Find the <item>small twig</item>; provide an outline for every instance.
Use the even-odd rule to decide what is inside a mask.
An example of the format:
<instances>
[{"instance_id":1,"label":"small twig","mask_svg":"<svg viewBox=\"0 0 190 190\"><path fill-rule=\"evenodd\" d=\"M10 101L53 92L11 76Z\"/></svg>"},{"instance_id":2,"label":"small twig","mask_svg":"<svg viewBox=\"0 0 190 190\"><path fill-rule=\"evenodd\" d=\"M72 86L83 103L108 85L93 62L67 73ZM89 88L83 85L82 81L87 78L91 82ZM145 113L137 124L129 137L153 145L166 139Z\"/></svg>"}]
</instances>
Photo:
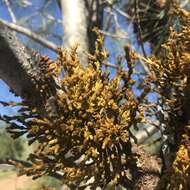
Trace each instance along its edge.
<instances>
[{"instance_id":1,"label":"small twig","mask_svg":"<svg viewBox=\"0 0 190 190\"><path fill-rule=\"evenodd\" d=\"M187 5L189 2L189 0L186 0L180 4L180 7L183 8L186 6L187 6Z\"/></svg>"},{"instance_id":2,"label":"small twig","mask_svg":"<svg viewBox=\"0 0 190 190\"><path fill-rule=\"evenodd\" d=\"M130 18L132 17L123 11L117 8L112 4L109 4L111 3L107 0L105 0L108 4L110 8L114 10L121 15L128 19L132 19Z\"/></svg>"},{"instance_id":3,"label":"small twig","mask_svg":"<svg viewBox=\"0 0 190 190\"><path fill-rule=\"evenodd\" d=\"M105 19L105 20L104 23L105 21L103 28L104 31L108 31L108 30L110 27L112 14L111 13L111 8L107 10L109 11L107 11L108 13L108 17L106 14Z\"/></svg>"},{"instance_id":4,"label":"small twig","mask_svg":"<svg viewBox=\"0 0 190 190\"><path fill-rule=\"evenodd\" d=\"M0 23L1 23L11 29L20 33L21 33L26 36L32 39L42 45L50 49L55 52L57 52L58 46L52 42L51 42L44 38L38 35L29 29L22 26L20 26L16 24L7 22L7 21L0 19Z\"/></svg>"},{"instance_id":5,"label":"small twig","mask_svg":"<svg viewBox=\"0 0 190 190\"><path fill-rule=\"evenodd\" d=\"M120 69L121 68L117 65L112 64L108 62L103 62L102 64L109 67L116 69Z\"/></svg>"},{"instance_id":6,"label":"small twig","mask_svg":"<svg viewBox=\"0 0 190 190\"><path fill-rule=\"evenodd\" d=\"M116 14L112 12L113 17L115 22L116 28L121 28L121 27L119 23L118 18Z\"/></svg>"},{"instance_id":7,"label":"small twig","mask_svg":"<svg viewBox=\"0 0 190 190\"><path fill-rule=\"evenodd\" d=\"M16 17L11 7L9 0L4 0L4 1L6 5L11 18L13 23L16 23Z\"/></svg>"},{"instance_id":8,"label":"small twig","mask_svg":"<svg viewBox=\"0 0 190 190\"><path fill-rule=\"evenodd\" d=\"M57 23L62 24L62 20L58 19L57 19L53 16L52 15L47 13L48 12L43 12L45 13L41 13L48 18L50 20L57 22Z\"/></svg>"},{"instance_id":9,"label":"small twig","mask_svg":"<svg viewBox=\"0 0 190 190\"><path fill-rule=\"evenodd\" d=\"M141 56L139 53L137 56L140 61L140 62L143 67L145 71L148 75L149 76L154 77L152 78L156 78L155 74L152 70L152 73L147 65L149 64L150 59L146 58L147 57Z\"/></svg>"},{"instance_id":10,"label":"small twig","mask_svg":"<svg viewBox=\"0 0 190 190\"><path fill-rule=\"evenodd\" d=\"M134 2L135 4L134 5L135 17L137 21L138 30L138 34L140 42L140 44L144 57L147 58L146 52L144 48L142 36L142 32L140 20L139 16L138 9L137 1L135 0Z\"/></svg>"},{"instance_id":11,"label":"small twig","mask_svg":"<svg viewBox=\"0 0 190 190\"><path fill-rule=\"evenodd\" d=\"M129 38L127 36L123 36L112 33L102 30L99 30L100 33L107 36L114 38L127 39Z\"/></svg>"},{"instance_id":12,"label":"small twig","mask_svg":"<svg viewBox=\"0 0 190 190\"><path fill-rule=\"evenodd\" d=\"M130 18L132 17L123 11L113 6L112 9L113 7L113 11L114 10L121 15L128 19L132 19Z\"/></svg>"},{"instance_id":13,"label":"small twig","mask_svg":"<svg viewBox=\"0 0 190 190\"><path fill-rule=\"evenodd\" d=\"M120 24L119 24L117 16L114 12L109 9L110 10L104 10L107 12L112 16L113 16L114 21L116 26L116 28L121 28Z\"/></svg>"}]
</instances>

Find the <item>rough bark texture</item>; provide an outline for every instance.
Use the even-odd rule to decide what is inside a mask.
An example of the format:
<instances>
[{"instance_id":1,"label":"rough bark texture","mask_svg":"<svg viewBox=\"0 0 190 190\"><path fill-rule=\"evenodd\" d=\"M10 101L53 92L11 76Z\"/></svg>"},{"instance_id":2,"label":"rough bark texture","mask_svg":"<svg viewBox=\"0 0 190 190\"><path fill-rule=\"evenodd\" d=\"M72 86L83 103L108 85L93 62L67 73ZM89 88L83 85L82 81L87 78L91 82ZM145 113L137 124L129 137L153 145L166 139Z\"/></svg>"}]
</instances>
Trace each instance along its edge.
<instances>
[{"instance_id":1,"label":"rough bark texture","mask_svg":"<svg viewBox=\"0 0 190 190\"><path fill-rule=\"evenodd\" d=\"M97 38L97 36L95 32L92 32L93 28L97 27L98 29L102 29L103 25L103 19L104 7L105 5L102 0L84 0L85 4L85 6L87 17L87 30L88 42L89 52L92 53L94 52L95 48L95 42Z\"/></svg>"},{"instance_id":2,"label":"rough bark texture","mask_svg":"<svg viewBox=\"0 0 190 190\"><path fill-rule=\"evenodd\" d=\"M23 45L16 37L15 33L9 29L1 23L0 24L0 77L3 81L4 80L14 93L24 99L29 100L33 103L38 104L38 98L39 93L36 88L34 80L33 80L36 75L38 75L38 69L36 65L35 67L35 59L38 57L32 56L30 54Z\"/></svg>"},{"instance_id":3,"label":"rough bark texture","mask_svg":"<svg viewBox=\"0 0 190 190\"><path fill-rule=\"evenodd\" d=\"M137 172L139 172L139 175L138 175L134 184L134 189L137 190L145 190L150 189L148 190L153 190L157 189L158 184L160 179L161 174L163 165L162 160L159 155L151 155L146 152L140 147L133 143L132 142L133 147L132 149L133 153L137 155L138 159L137 166L141 169Z\"/></svg>"}]
</instances>

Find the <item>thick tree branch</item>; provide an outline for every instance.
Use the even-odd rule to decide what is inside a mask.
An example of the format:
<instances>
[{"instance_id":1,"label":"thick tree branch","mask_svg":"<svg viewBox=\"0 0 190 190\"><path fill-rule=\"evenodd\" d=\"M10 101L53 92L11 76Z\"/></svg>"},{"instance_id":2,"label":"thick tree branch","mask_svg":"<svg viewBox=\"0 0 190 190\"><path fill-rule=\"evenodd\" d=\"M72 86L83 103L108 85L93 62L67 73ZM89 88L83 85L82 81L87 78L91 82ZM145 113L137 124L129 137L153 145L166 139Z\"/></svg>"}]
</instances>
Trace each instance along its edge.
<instances>
[{"instance_id":1,"label":"thick tree branch","mask_svg":"<svg viewBox=\"0 0 190 190\"><path fill-rule=\"evenodd\" d=\"M38 69L36 65L35 66L35 61L34 56L32 57L26 49L18 40L16 37L15 33L3 24L0 21L0 74L0 78L3 79L14 92L17 95L23 98L31 101L31 103L38 104L38 101L39 93L36 88L35 84L33 80L35 75L38 75Z\"/></svg>"},{"instance_id":2,"label":"thick tree branch","mask_svg":"<svg viewBox=\"0 0 190 190\"><path fill-rule=\"evenodd\" d=\"M64 48L72 48L70 47L77 45L75 44L79 44L79 48L77 49L80 59L82 65L85 66L87 65L87 57L83 52L88 50L87 30L87 26L85 8L84 1L82 0L73 0L75 1L67 0L60 0L60 3L62 15L62 22L64 33L64 39L63 37L64 44Z\"/></svg>"},{"instance_id":3,"label":"thick tree branch","mask_svg":"<svg viewBox=\"0 0 190 190\"><path fill-rule=\"evenodd\" d=\"M103 12L105 4L104 4L102 0L95 0L97 1L91 0L77 0L73 1L67 0L57 0L57 1L62 13L63 24L64 34L64 47L68 47L72 44L79 43L83 51L86 50L90 52L91 53L93 53L95 49L95 42L97 38L96 32L92 32L92 29L96 27L101 30L103 26Z\"/></svg>"},{"instance_id":4,"label":"thick tree branch","mask_svg":"<svg viewBox=\"0 0 190 190\"><path fill-rule=\"evenodd\" d=\"M138 175L135 181L133 189L136 190L144 190L146 189L153 190L157 189L158 183L160 179L161 174L163 165L162 160L159 155L151 155L143 150L141 146L135 145L137 144L132 143L132 152L137 155L137 164L140 170Z\"/></svg>"},{"instance_id":5,"label":"thick tree branch","mask_svg":"<svg viewBox=\"0 0 190 190\"><path fill-rule=\"evenodd\" d=\"M84 0L85 4L86 11L87 17L87 31L88 41L89 51L90 53L94 53L95 47L95 42L97 38L97 36L95 32L93 32L91 31L95 28L97 28L101 30L103 29L103 17L105 5L102 0Z\"/></svg>"},{"instance_id":6,"label":"thick tree branch","mask_svg":"<svg viewBox=\"0 0 190 190\"><path fill-rule=\"evenodd\" d=\"M160 130L156 127L152 125L147 126L149 127L140 130L136 133L134 135L138 144L142 144L144 142L153 135L159 131Z\"/></svg>"}]
</instances>

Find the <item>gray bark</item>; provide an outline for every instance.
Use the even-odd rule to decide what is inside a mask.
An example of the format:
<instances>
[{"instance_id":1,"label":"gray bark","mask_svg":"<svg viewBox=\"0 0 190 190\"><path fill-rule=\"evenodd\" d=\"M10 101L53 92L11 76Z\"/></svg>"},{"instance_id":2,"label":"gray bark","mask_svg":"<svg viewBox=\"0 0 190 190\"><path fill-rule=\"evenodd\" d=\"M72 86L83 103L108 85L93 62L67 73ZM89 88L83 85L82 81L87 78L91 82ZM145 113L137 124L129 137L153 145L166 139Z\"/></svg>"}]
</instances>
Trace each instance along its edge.
<instances>
[{"instance_id":1,"label":"gray bark","mask_svg":"<svg viewBox=\"0 0 190 190\"><path fill-rule=\"evenodd\" d=\"M64 43L63 47L70 47L77 43L81 44L80 45L79 52L80 56L84 56L83 51L87 51L88 52L93 53L95 49L95 42L97 38L97 37L96 33L92 31L95 27L102 29L103 25L103 12L105 4L102 0L76 0L72 1L68 0L57 0L57 1L62 13L63 21L64 39Z\"/></svg>"},{"instance_id":2,"label":"gray bark","mask_svg":"<svg viewBox=\"0 0 190 190\"><path fill-rule=\"evenodd\" d=\"M15 32L12 31L5 26L1 23L0 24L0 77L10 88L15 94L16 95L21 97L26 100L30 100L31 104L32 103L38 104L39 102L37 97L39 97L39 93L37 89L36 88L34 80L35 76L39 73L37 66L35 66L35 56L32 57L30 54L23 45L16 37Z\"/></svg>"},{"instance_id":3,"label":"gray bark","mask_svg":"<svg viewBox=\"0 0 190 190\"><path fill-rule=\"evenodd\" d=\"M64 43L63 47L68 49L69 48L74 47L77 43L79 46L77 50L80 58L80 60L82 65L85 66L87 65L87 57L84 53L84 51L88 51L87 32L87 25L86 18L84 1L82 0L72 0L74 1L68 0L60 0L62 15L64 35L63 41Z\"/></svg>"}]
</instances>

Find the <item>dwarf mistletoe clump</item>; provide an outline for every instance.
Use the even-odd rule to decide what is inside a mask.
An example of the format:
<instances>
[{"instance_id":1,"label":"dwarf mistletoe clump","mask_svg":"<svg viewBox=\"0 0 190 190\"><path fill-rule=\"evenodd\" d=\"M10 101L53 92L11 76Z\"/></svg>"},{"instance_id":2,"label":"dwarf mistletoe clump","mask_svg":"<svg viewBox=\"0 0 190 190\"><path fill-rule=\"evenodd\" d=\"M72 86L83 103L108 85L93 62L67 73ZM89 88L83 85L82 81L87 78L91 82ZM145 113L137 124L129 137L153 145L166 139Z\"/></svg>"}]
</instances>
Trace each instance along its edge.
<instances>
[{"instance_id":1,"label":"dwarf mistletoe clump","mask_svg":"<svg viewBox=\"0 0 190 190\"><path fill-rule=\"evenodd\" d=\"M96 43L96 50L94 55L88 55L89 63L85 70L81 65L78 56L76 52L77 48L73 48L70 53L59 51L58 59L54 62L50 61L47 57L40 58L43 64L39 64L43 74L43 83L40 87L43 94L44 109L46 112L42 113L38 106L26 105L25 101L19 111L20 115L13 117L4 116L3 119L10 123L8 130L15 137L25 134L28 139L30 144L37 140L40 143L34 154L30 154L28 159L31 163L31 167L25 168L20 167L23 172L36 178L45 175L49 175L60 171L63 175L62 179L64 183L69 184L73 187L85 186L87 184L92 187L105 186L111 182L114 184L122 184L126 186L131 186L134 175L138 172L134 169L136 166L136 157L132 155L129 131L130 127L137 124L143 119L139 105L148 92L148 88L138 97L135 96L132 90L134 82L131 78L133 71L133 54L127 45L125 48L128 69L124 71L121 67L115 76L111 80L108 71L102 71L103 63L107 61L108 53L102 49L103 39L100 35ZM59 76L57 84L47 86L45 82L52 84L51 81L55 76ZM93 184L87 183L92 177ZM64 77L60 77L61 72Z\"/></svg>"}]
</instances>

